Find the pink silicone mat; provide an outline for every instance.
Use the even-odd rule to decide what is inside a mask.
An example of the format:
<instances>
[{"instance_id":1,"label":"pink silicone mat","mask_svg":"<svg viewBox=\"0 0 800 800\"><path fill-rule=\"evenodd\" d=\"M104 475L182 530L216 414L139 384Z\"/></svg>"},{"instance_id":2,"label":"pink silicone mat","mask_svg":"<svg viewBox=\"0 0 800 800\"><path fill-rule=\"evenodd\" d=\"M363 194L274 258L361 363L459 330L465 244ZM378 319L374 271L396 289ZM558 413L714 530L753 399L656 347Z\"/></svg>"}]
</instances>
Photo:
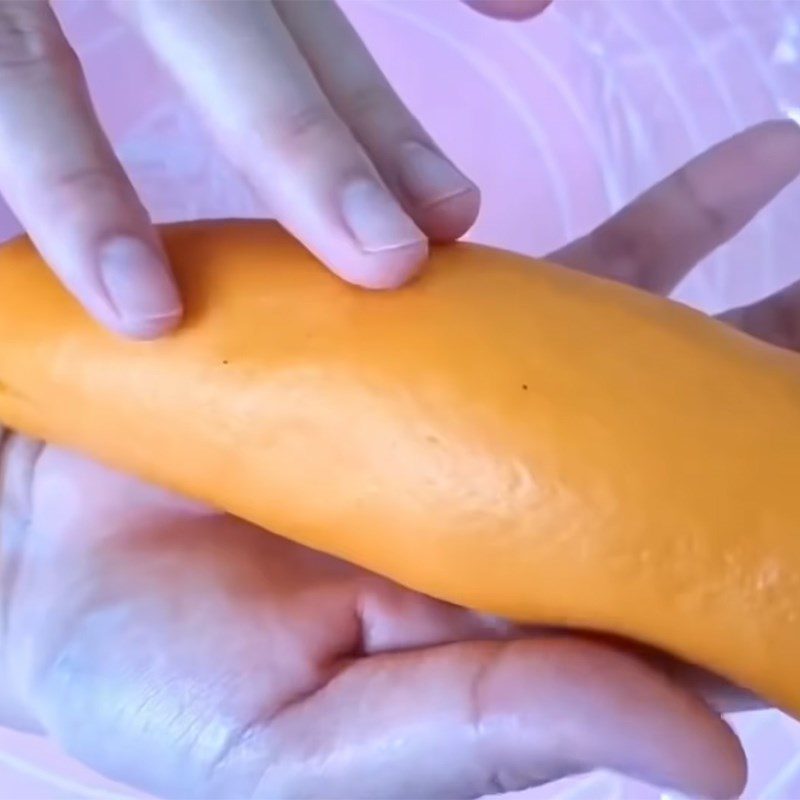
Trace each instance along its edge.
<instances>
[{"instance_id":1,"label":"pink silicone mat","mask_svg":"<svg viewBox=\"0 0 800 800\"><path fill-rule=\"evenodd\" d=\"M777 116L800 118L800 0L559 0L542 18L520 25L482 19L453 0L353 0L344 6L403 97L450 154L482 186L484 209L469 238L539 254L585 231L653 182L718 140L754 122ZM106 12L101 0L64 0L56 5L71 39L82 56L101 117L151 211L157 220L269 214L214 152L195 119L132 35ZM736 239L703 264L679 289L680 298L711 311L759 297L800 277L800 186L792 187ZM39 800L134 797L134 793L109 784L71 762L48 743L0 730L0 800ZM751 759L752 774L746 797L764 800L800 799L800 726L772 711L762 711L734 719ZM610 774L596 773L525 792L527 798L590 800L675 798ZM0 208L0 236L10 236L19 229L6 208Z\"/></svg>"}]
</instances>

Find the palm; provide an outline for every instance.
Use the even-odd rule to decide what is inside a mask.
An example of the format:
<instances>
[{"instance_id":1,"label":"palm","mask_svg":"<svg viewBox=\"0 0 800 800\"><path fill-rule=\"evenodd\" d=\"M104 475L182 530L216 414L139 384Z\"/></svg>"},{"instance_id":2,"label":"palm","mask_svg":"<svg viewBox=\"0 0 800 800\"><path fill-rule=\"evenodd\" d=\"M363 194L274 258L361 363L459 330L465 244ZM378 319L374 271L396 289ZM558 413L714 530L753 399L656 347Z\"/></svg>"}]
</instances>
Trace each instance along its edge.
<instances>
[{"instance_id":1,"label":"palm","mask_svg":"<svg viewBox=\"0 0 800 800\"><path fill-rule=\"evenodd\" d=\"M731 793L741 780L741 753L717 717L687 692L622 650L576 638L524 631L410 592L377 577L49 446L10 436L2 452L4 559L4 651L1 709L7 723L55 736L76 756L118 779L169 796L466 797L527 786L571 772L603 765L703 793ZM707 252L728 237L800 169L800 135L778 124L755 130L704 157L681 176L667 181L596 232L553 256L563 262L666 292ZM729 313L729 319L773 340L793 344L788 292L763 304ZM732 196L722 181L748 188Z\"/></svg>"}]
</instances>

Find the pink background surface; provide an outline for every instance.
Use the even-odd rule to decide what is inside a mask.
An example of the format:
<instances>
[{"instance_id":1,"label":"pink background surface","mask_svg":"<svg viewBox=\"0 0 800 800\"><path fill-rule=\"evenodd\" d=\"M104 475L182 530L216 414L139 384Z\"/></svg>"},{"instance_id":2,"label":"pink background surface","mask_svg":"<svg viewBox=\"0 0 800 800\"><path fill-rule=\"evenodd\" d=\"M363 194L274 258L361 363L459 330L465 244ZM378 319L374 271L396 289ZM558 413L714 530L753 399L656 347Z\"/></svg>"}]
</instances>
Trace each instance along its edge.
<instances>
[{"instance_id":1,"label":"pink background surface","mask_svg":"<svg viewBox=\"0 0 800 800\"><path fill-rule=\"evenodd\" d=\"M485 206L469 238L535 254L545 252L586 230L693 155L750 123L782 115L800 120L800 0L559 0L541 19L522 24L497 23L480 17L451 0L352 0L344 6L398 90L446 150L482 187ZM95 0L62 0L57 6L67 32L83 58L100 116L156 220L268 214L214 151L195 118L134 37ZM756 298L800 278L800 186L794 186L733 241L700 266L676 292L680 298L711 312ZM45 742L0 730L0 800L26 800L134 797L132 793L88 773ZM772 800L800 798L800 725L770 710L734 718L749 755L752 775L745 797ZM603 772L526 792L525 797L582 800L676 798ZM19 231L7 209L0 207L0 237Z\"/></svg>"}]
</instances>

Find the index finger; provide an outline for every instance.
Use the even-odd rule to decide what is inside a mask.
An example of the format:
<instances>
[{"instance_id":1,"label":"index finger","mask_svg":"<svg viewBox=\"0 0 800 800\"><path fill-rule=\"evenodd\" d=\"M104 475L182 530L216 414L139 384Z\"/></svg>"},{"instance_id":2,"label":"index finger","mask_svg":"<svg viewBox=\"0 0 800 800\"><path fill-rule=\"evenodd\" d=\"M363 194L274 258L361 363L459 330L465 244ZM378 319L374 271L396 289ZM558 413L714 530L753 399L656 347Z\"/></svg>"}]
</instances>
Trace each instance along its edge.
<instances>
[{"instance_id":1,"label":"index finger","mask_svg":"<svg viewBox=\"0 0 800 800\"><path fill-rule=\"evenodd\" d=\"M224 152L262 198L267 198L279 221L325 264L344 279L368 288L391 288L401 285L416 272L428 255L428 240L385 183L365 151L331 103L272 3L248 0L234 2L153 0L146 2L117 3L116 8L137 26L152 50L194 102Z\"/></svg>"},{"instance_id":2,"label":"index finger","mask_svg":"<svg viewBox=\"0 0 800 800\"><path fill-rule=\"evenodd\" d=\"M62 33L55 14L44 0L4 0L0 5L0 190L43 256L64 283L96 318L116 331L138 337L160 335L176 325L180 318L181 304L155 232L94 114L78 61Z\"/></svg>"}]
</instances>

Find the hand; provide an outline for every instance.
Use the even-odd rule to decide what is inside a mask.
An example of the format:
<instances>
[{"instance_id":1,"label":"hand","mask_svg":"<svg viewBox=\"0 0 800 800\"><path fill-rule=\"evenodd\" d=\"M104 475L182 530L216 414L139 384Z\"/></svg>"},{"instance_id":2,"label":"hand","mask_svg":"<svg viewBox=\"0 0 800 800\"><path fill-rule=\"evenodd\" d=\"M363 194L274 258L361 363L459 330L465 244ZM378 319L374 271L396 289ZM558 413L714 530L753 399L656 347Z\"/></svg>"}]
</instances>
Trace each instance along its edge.
<instances>
[{"instance_id":1,"label":"hand","mask_svg":"<svg viewBox=\"0 0 800 800\"><path fill-rule=\"evenodd\" d=\"M222 2L215 0L114 0L113 6L132 23L209 125L221 148L288 229L343 278L369 288L397 287L419 268L427 254L428 241L457 239L475 220L480 199L476 187L445 156L391 88L360 39L332 0L241 0ZM46 0L0 0L0 186L13 211L63 282L98 320L116 331L135 337L153 337L174 328L181 318L181 302L154 229L94 115L79 64ZM543 0L511 0L516 16L536 14L546 4ZM478 0L483 12L508 16L508 0Z\"/></svg>"},{"instance_id":2,"label":"hand","mask_svg":"<svg viewBox=\"0 0 800 800\"><path fill-rule=\"evenodd\" d=\"M701 795L729 797L742 788L745 759L732 733L712 708L746 696L718 691L721 684L700 672L627 645L560 632L523 629L415 594L376 576L148 486L54 447L8 433L0 450L0 525L2 529L0 717L7 725L48 734L78 758L111 777L166 797L462 798L513 790L601 766ZM554 254L555 259L665 292L695 263L735 232L800 171L800 129L777 122L752 129L705 154L583 239ZM792 309L798 290L789 291L726 317L784 345L800 346Z\"/></svg>"}]
</instances>

